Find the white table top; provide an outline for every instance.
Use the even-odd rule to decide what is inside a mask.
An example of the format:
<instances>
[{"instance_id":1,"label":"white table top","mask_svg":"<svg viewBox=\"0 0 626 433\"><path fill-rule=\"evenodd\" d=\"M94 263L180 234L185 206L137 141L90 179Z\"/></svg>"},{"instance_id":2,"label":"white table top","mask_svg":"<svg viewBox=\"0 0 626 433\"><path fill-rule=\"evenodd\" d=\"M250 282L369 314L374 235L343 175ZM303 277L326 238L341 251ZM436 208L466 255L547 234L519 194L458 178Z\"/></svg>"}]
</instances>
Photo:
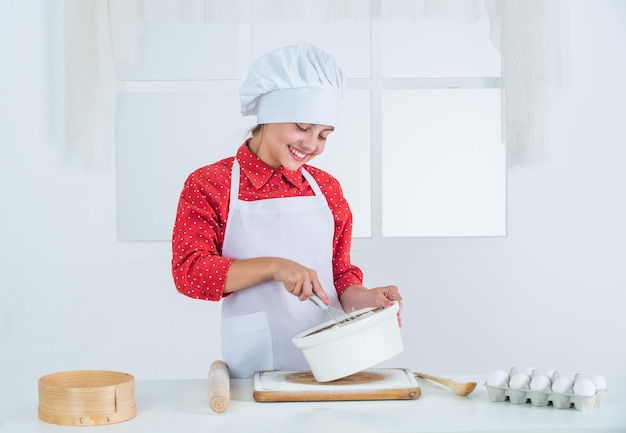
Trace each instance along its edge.
<instances>
[{"instance_id":1,"label":"white table top","mask_svg":"<svg viewBox=\"0 0 626 433\"><path fill-rule=\"evenodd\" d=\"M518 433L569 432L626 433L626 383L624 376L607 376L608 390L602 407L586 412L569 409L558 409L551 406L535 407L530 404L515 405L509 402L490 402L484 386L485 376L457 376L452 378L461 381L475 380L479 385L469 397L458 397L446 388L422 379L418 381L423 393L417 400L375 401L260 403L252 399L252 380L244 379L231 380L231 402L224 413L213 413L208 404L208 379L180 380L136 380L137 416L122 423L91 427L71 427L54 425L39 421L37 413L37 396L19 401L1 429L0 433L69 432L85 431L170 433L195 432L286 432L293 433L355 431L360 433L381 432L513 432Z\"/></svg>"}]
</instances>

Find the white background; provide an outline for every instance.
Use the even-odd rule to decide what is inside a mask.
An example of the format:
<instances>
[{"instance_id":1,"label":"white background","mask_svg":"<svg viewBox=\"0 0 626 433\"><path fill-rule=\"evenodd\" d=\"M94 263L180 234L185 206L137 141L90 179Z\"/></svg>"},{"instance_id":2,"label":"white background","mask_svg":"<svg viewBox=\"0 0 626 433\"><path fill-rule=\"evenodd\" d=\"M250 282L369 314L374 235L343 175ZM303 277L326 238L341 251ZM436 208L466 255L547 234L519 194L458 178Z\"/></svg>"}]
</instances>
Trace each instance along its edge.
<instances>
[{"instance_id":1,"label":"white background","mask_svg":"<svg viewBox=\"0 0 626 433\"><path fill-rule=\"evenodd\" d=\"M626 283L623 268L626 240L626 113L623 103L626 97L626 60L621 53L626 41L626 3L619 1L563 1L563 90L554 105L549 132L549 160L537 166L510 170L508 177L508 237L502 238L355 240L353 259L364 269L367 285L396 283L404 293L404 352L387 364L442 375L456 373L483 374L497 368L534 366L576 372L605 374L608 378L626 365L624 294ZM61 0L0 1L0 49L2 64L0 82L0 277L0 424L20 396L36 396L38 377L55 371L77 369L115 369L143 378L205 378L211 362L219 356L218 304L191 300L175 292L169 271L170 251L168 243L117 243L115 170L85 171L77 157L64 150L62 142L62 4Z\"/></svg>"}]
</instances>

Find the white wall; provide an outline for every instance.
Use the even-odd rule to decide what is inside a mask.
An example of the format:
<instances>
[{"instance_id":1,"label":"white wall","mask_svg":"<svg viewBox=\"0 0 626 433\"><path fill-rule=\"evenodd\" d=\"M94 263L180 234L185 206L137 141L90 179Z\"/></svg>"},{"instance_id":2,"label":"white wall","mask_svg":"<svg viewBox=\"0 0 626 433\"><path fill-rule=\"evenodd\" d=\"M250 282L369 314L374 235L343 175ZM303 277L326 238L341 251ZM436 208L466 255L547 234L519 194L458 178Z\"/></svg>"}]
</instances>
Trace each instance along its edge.
<instances>
[{"instance_id":1,"label":"white wall","mask_svg":"<svg viewBox=\"0 0 626 433\"><path fill-rule=\"evenodd\" d=\"M499 239L415 239L355 242L354 260L364 268L368 285L397 283L404 293L404 352L388 364L437 374L468 373L482 374L496 368L535 366L577 372L611 374L625 365L623 295L626 285L623 268L626 240L626 128L624 118L626 59L619 54L626 41L626 3L618 0L563 2L564 88L553 109L548 161L538 166L509 171L508 237ZM18 398L36 399L38 377L51 372L74 369L113 369L132 373L138 378L205 378L210 362L220 355L216 333L218 305L188 299L176 293L169 272L169 245L164 243L128 244L115 242L115 171L86 171L75 156L62 149L62 0L33 0L21 2L0 1L0 47L2 74L0 85L0 246L0 425Z\"/></svg>"}]
</instances>

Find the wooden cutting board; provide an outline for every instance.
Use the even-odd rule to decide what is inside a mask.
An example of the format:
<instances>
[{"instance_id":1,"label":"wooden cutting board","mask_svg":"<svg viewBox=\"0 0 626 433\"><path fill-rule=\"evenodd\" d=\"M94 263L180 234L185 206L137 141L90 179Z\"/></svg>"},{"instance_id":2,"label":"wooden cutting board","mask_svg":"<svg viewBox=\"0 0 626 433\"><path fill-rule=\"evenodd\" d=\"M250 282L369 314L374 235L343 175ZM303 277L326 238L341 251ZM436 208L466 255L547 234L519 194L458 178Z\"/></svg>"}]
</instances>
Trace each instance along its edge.
<instances>
[{"instance_id":1,"label":"wooden cutting board","mask_svg":"<svg viewBox=\"0 0 626 433\"><path fill-rule=\"evenodd\" d=\"M361 400L399 400L416 399L420 397L421 390L412 372L407 369L389 368L387 369L371 369L334 381L322 383L315 381L311 371L286 371L272 370L256 372L254 376L254 383L253 398L258 402L332 401Z\"/></svg>"}]
</instances>

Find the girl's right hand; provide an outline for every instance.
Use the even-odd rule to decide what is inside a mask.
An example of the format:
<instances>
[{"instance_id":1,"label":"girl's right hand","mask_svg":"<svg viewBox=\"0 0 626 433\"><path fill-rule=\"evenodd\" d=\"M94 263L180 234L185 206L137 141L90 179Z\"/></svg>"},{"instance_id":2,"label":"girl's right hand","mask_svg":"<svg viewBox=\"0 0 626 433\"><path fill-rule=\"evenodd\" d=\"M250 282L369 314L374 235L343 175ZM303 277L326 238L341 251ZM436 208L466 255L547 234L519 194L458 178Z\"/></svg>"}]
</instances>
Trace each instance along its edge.
<instances>
[{"instance_id":1,"label":"girl's right hand","mask_svg":"<svg viewBox=\"0 0 626 433\"><path fill-rule=\"evenodd\" d=\"M327 306L330 302L322 287L315 270L308 268L296 262L282 258L277 258L272 269L272 278L276 281L282 282L286 290L303 301L308 299L312 293L316 293Z\"/></svg>"}]
</instances>

